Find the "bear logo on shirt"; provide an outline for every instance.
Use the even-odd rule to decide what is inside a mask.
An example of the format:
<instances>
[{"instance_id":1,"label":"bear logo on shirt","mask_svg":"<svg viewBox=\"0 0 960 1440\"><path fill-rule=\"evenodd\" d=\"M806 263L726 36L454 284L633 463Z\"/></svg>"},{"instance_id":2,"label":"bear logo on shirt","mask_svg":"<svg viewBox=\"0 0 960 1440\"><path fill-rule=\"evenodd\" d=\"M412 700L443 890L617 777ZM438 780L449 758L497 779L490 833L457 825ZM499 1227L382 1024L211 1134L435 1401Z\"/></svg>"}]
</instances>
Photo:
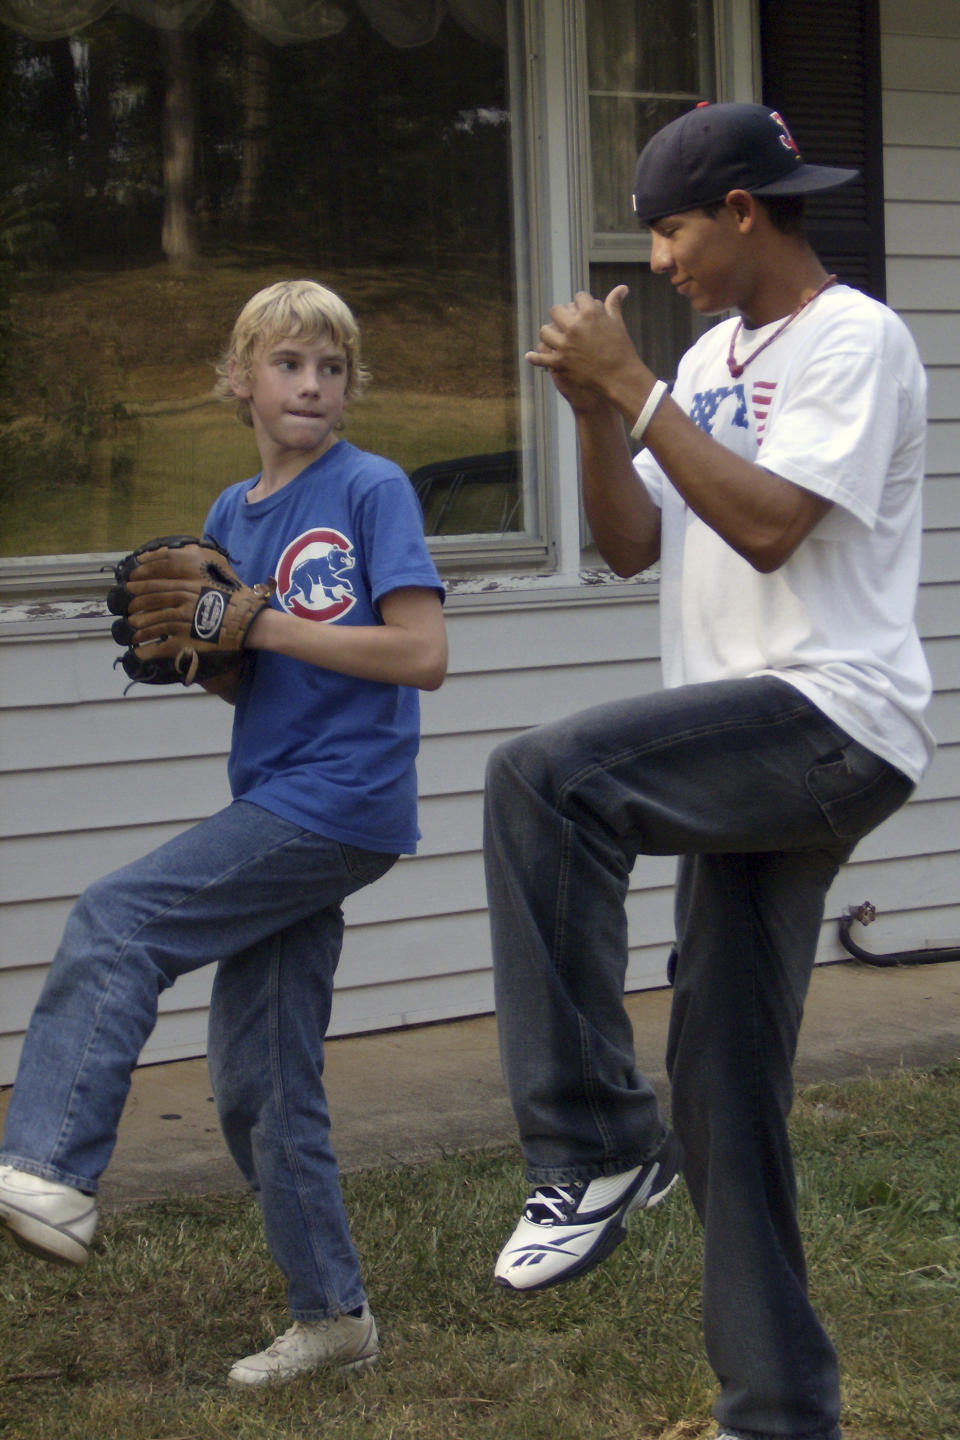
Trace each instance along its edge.
<instances>
[{"instance_id":1,"label":"bear logo on shirt","mask_svg":"<svg viewBox=\"0 0 960 1440\"><path fill-rule=\"evenodd\" d=\"M277 596L285 611L298 617L327 621L337 620L352 608L357 599L350 576L357 563L353 545L341 532L330 529L315 529L300 535L284 549L277 571Z\"/></svg>"}]
</instances>

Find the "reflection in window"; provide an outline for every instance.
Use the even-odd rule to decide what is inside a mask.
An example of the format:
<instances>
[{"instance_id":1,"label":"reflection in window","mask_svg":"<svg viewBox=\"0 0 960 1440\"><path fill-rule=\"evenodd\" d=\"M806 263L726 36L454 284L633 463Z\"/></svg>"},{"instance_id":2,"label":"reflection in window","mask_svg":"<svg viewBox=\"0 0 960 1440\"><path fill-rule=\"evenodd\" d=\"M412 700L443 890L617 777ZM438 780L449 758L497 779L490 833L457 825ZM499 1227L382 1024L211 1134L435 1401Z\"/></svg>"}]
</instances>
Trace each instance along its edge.
<instances>
[{"instance_id":1,"label":"reflection in window","mask_svg":"<svg viewBox=\"0 0 960 1440\"><path fill-rule=\"evenodd\" d=\"M511 244L511 144L505 44L446 18L430 43L398 49L350 2L333 7L345 23L323 38L280 46L250 28L233 5L214 4L195 28L165 32L116 9L67 38L34 40L3 24L0 0L0 159L7 182L0 218L0 490L3 556L120 551L155 533L197 530L214 495L258 466L253 440L228 409L210 400L212 365L242 304L257 288L283 277L309 275L340 291L358 316L374 384L349 418L347 433L357 444L395 458L410 474L441 461L515 453L519 445L515 270ZM510 493L477 505L467 483L447 499L443 534L524 528L516 471Z\"/></svg>"},{"instance_id":2,"label":"reflection in window","mask_svg":"<svg viewBox=\"0 0 960 1440\"><path fill-rule=\"evenodd\" d=\"M656 0L588 0L586 12L591 162L595 232L635 233L630 186L638 153L656 131L710 93L713 68L712 5L700 0L674 0L667 6Z\"/></svg>"},{"instance_id":3,"label":"reflection in window","mask_svg":"<svg viewBox=\"0 0 960 1440\"><path fill-rule=\"evenodd\" d=\"M676 0L667 7L655 0L586 0L586 23L591 207L587 239L590 293L601 298L622 283L630 288L623 312L626 326L642 358L655 373L671 382L681 355L691 342L697 322L685 300L649 268L649 234L633 214L631 194L637 154L658 129L714 93L713 5L710 0ZM599 558L583 521L583 563L595 566Z\"/></svg>"}]
</instances>

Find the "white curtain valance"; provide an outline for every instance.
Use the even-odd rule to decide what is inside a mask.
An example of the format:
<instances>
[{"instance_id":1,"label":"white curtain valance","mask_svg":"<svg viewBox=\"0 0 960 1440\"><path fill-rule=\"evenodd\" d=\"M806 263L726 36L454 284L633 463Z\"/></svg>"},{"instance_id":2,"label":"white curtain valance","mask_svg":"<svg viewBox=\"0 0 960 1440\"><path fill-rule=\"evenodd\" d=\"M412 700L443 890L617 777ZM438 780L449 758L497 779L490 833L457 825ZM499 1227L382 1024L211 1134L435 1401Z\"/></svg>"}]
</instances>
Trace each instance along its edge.
<instances>
[{"instance_id":1,"label":"white curtain valance","mask_svg":"<svg viewBox=\"0 0 960 1440\"><path fill-rule=\"evenodd\" d=\"M159 28L178 29L196 26L216 0L0 0L0 22L36 40L45 41L73 36L115 8ZM373 27L392 45L405 48L424 44L432 40L447 12L473 37L502 46L505 34L504 0L355 0ZM348 13L334 0L229 0L249 26L277 46L325 38L340 32L348 22Z\"/></svg>"}]
</instances>

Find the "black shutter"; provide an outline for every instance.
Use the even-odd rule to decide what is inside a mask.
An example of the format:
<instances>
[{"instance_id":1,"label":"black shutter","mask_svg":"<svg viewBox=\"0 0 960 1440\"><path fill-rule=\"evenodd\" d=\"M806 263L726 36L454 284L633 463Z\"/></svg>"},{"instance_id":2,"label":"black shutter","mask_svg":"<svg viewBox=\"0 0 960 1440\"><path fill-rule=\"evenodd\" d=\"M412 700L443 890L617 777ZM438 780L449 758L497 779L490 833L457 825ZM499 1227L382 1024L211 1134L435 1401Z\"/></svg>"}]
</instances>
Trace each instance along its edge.
<instances>
[{"instance_id":1,"label":"black shutter","mask_svg":"<svg viewBox=\"0 0 960 1440\"><path fill-rule=\"evenodd\" d=\"M850 184L805 199L806 230L811 242L827 269L836 272L841 280L883 300L885 296L879 0L759 0L763 102L783 115L806 161L858 168L860 176Z\"/></svg>"}]
</instances>

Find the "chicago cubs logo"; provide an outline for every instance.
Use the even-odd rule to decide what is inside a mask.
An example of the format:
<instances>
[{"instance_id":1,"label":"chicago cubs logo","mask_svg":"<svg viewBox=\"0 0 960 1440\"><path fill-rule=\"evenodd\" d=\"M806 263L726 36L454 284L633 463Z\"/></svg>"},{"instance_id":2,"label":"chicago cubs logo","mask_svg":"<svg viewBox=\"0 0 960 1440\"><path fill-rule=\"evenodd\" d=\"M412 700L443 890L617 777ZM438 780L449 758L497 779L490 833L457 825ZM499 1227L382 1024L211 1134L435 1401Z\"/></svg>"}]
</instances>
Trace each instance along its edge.
<instances>
[{"instance_id":1,"label":"chicago cubs logo","mask_svg":"<svg viewBox=\"0 0 960 1440\"><path fill-rule=\"evenodd\" d=\"M357 598L348 573L356 567L356 556L352 543L338 531L331 529L314 529L301 534L286 547L281 557L277 572L277 596L285 611L301 618L328 621L336 621L354 606Z\"/></svg>"}]
</instances>

